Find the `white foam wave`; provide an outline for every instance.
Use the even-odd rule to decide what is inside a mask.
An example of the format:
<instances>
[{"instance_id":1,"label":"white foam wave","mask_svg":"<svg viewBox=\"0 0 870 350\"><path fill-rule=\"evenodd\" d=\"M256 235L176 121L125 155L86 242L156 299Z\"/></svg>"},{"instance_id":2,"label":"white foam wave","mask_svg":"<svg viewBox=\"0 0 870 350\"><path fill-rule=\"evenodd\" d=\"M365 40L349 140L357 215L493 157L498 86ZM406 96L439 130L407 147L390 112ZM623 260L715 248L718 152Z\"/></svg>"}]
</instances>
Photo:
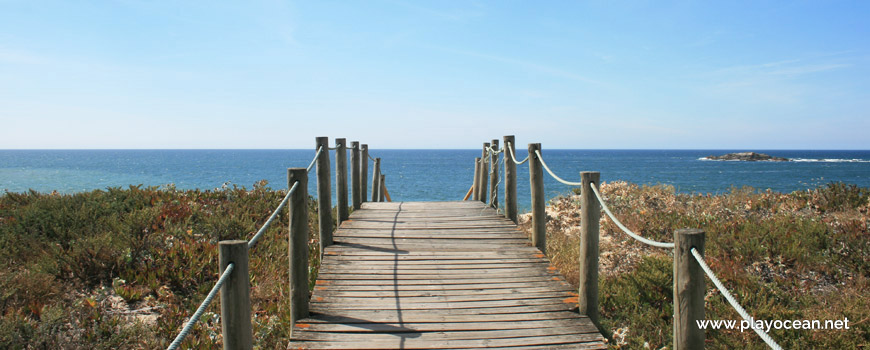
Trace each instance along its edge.
<instances>
[{"instance_id":1,"label":"white foam wave","mask_svg":"<svg viewBox=\"0 0 870 350\"><path fill-rule=\"evenodd\" d=\"M801 158L795 158L790 161L797 162L816 162L839 163L870 163L870 160L864 159L839 159L827 158L823 159ZM697 159L703 161L708 161L713 160L706 157L701 157ZM740 161L738 160L725 160L728 161Z\"/></svg>"},{"instance_id":2,"label":"white foam wave","mask_svg":"<svg viewBox=\"0 0 870 350\"><path fill-rule=\"evenodd\" d=\"M870 163L870 160L862 159L814 159L800 158L796 158L791 161L798 162L819 162L842 163Z\"/></svg>"}]
</instances>

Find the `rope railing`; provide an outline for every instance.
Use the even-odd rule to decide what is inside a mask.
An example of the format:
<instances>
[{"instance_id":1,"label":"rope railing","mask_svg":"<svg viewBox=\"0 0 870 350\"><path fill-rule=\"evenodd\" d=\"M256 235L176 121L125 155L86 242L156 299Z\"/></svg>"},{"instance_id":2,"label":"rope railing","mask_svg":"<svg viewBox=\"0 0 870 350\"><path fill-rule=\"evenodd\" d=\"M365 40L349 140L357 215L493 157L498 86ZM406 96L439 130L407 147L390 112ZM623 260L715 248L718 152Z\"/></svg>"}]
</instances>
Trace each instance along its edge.
<instances>
[{"instance_id":1,"label":"rope railing","mask_svg":"<svg viewBox=\"0 0 870 350\"><path fill-rule=\"evenodd\" d=\"M511 156L511 160L517 165L521 165L529 160L531 158L527 155L522 161L517 161L516 158L515 151L512 144L509 141L506 145L506 146L509 150Z\"/></svg>"},{"instance_id":2,"label":"rope railing","mask_svg":"<svg viewBox=\"0 0 870 350\"><path fill-rule=\"evenodd\" d=\"M268 219L251 239L248 243L249 249L254 247L259 239L265 232L269 227L274 219L275 219L286 204L299 185L298 181L293 184L293 185L287 193L284 198Z\"/></svg>"},{"instance_id":3,"label":"rope railing","mask_svg":"<svg viewBox=\"0 0 870 350\"><path fill-rule=\"evenodd\" d=\"M228 304L233 311L225 311L222 305L222 319L234 319L238 322L250 322L250 315L244 316L244 313L250 312L249 296L239 298L243 293L238 290L249 290L248 259L248 251L256 246L259 241L284 208L291 202L290 239L292 239L290 256L291 296L291 323L308 315L307 298L308 266L300 267L297 263L308 264L307 258L298 261L292 256L305 256L308 248L307 189L308 173L317 166L318 204L330 206L330 191L329 150L350 149L353 153L351 159L354 167L351 180L354 184L354 196L358 196L356 182L365 187L365 180L361 176L362 171L356 171L357 167L367 168L367 159L375 160L377 166L381 161L369 155L367 145L360 145L355 141L351 143L351 147L344 147L345 139L336 139L337 147L328 147L327 137L317 137L318 146L314 158L306 168L288 168L288 183L292 183L286 194L268 218L249 241L220 241L220 261L231 261L224 268L219 279L167 349L174 350L178 348L191 331L222 287L236 290L227 294L233 296L221 301ZM320 235L321 253L332 241L330 210L319 207ZM224 343L233 342L248 343L242 347L250 348L250 333L250 324L245 331L243 327L235 327L231 330L224 329ZM338 174L345 172L347 159L336 154ZM385 186L381 185L383 193L380 200L385 196L390 200ZM383 183L383 175L376 166L376 173L380 178L378 182ZM364 154L363 159L366 164L359 165L359 153ZM343 179L339 176L339 185L348 179ZM337 190L346 192L347 188L342 189L340 185ZM237 276L230 279L235 269ZM303 271L296 274L292 271ZM353 206L357 206L356 198Z\"/></svg>"},{"instance_id":4,"label":"rope railing","mask_svg":"<svg viewBox=\"0 0 870 350\"><path fill-rule=\"evenodd\" d=\"M497 189L494 191L490 191L489 196L489 202L492 203L496 201L498 196L497 188L502 183L502 177L497 177L498 180L493 187ZM489 173L490 175L494 173L499 166L499 165L504 163L504 157L499 157L497 162L495 166L491 166ZM505 150L503 148L498 152L492 151L491 156L494 152L496 155L500 153ZM497 208L495 208L497 213L501 211ZM485 157L489 159L489 156Z\"/></svg>"},{"instance_id":5,"label":"rope railing","mask_svg":"<svg viewBox=\"0 0 870 350\"><path fill-rule=\"evenodd\" d=\"M188 321L184 327L167 349L168 350L174 350L178 348L197 322L217 294L232 272L235 264L231 263L226 266L224 271L214 286L200 305L194 314Z\"/></svg>"},{"instance_id":6,"label":"rope railing","mask_svg":"<svg viewBox=\"0 0 870 350\"><path fill-rule=\"evenodd\" d=\"M224 271L217 282L210 291L206 297L185 325L181 332L176 337L166 350L173 350L177 349L203 314L234 269L234 264L230 263L226 267ZM299 181L295 181L287 193L267 220L247 243L248 249L252 249L271 225L280 212L286 205L299 186ZM321 153L325 147L319 147L312 161L306 169L306 173L311 171Z\"/></svg>"},{"instance_id":7,"label":"rope railing","mask_svg":"<svg viewBox=\"0 0 870 350\"><path fill-rule=\"evenodd\" d=\"M745 321L752 323L754 319L747 312L736 300L724 285L717 277L706 263L703 256L695 248L691 248L691 253L704 271L716 287L729 303L740 315ZM782 348L765 332L761 329L753 326L752 328L771 349L778 350L782 350Z\"/></svg>"},{"instance_id":8,"label":"rope railing","mask_svg":"<svg viewBox=\"0 0 870 350\"><path fill-rule=\"evenodd\" d=\"M269 227L273 221L284 207L289 200L291 196L295 191L298 186L298 181L293 183L293 185L265 223L261 227L255 235L251 239L248 243L249 248L253 248L256 244L259 239L265 232ZM313 160L306 169L306 172L310 172L317 160L319 156L323 149L321 146L316 153Z\"/></svg>"},{"instance_id":9,"label":"rope railing","mask_svg":"<svg viewBox=\"0 0 870 350\"><path fill-rule=\"evenodd\" d=\"M612 213L597 186L601 175L597 172L581 172L581 182L570 182L556 175L543 158L540 144L529 144L530 155L521 161L516 160L513 136L504 136L504 148L490 147L485 143L483 156L477 162L483 166L490 166L489 173L493 174L499 164L505 163L505 193L514 192L510 197L506 196L506 206L515 205L516 170L514 166L529 162L532 202L531 239L534 246L546 254L546 218L543 191L543 169L558 182L571 186L581 186L581 243L580 252L579 311L598 325L598 269L591 266L598 266L598 245L600 230L599 226L601 209L617 227L633 239L654 247L674 249L674 342L680 344L679 348L702 348L704 341L704 331L699 328L696 317L703 314L705 294L704 275L705 273L732 307L747 321L754 322L752 318L715 275L705 261L702 253L705 239L704 230L682 229L675 231L675 242L660 242L643 237L629 229ZM764 330L751 327L771 349L778 350L782 349ZM465 198L478 189L478 172L482 170L479 166L475 171L475 181ZM505 157L497 160L490 159L503 152ZM704 272L692 266L695 260ZM490 191L490 202L494 201L494 191ZM506 162L509 155L513 163ZM496 187L502 183L499 177Z\"/></svg>"},{"instance_id":10,"label":"rope railing","mask_svg":"<svg viewBox=\"0 0 870 350\"><path fill-rule=\"evenodd\" d=\"M589 188L591 188L602 208L610 219L624 232L633 238L641 242L652 246L664 248L674 248L674 243L654 241L643 237L633 232L623 225L612 213L609 209L596 187L590 184Z\"/></svg>"},{"instance_id":11,"label":"rope railing","mask_svg":"<svg viewBox=\"0 0 870 350\"><path fill-rule=\"evenodd\" d=\"M318 158L323 150L323 147L319 147L313 159L310 163L308 167L306 168L307 172L310 172L313 168L316 163Z\"/></svg>"},{"instance_id":12,"label":"rope railing","mask_svg":"<svg viewBox=\"0 0 870 350\"><path fill-rule=\"evenodd\" d=\"M574 186L580 186L583 184L580 182L570 182L561 178L554 173L548 166L544 160L540 152L536 150L535 152L544 168L553 178L562 183L567 185Z\"/></svg>"}]
</instances>

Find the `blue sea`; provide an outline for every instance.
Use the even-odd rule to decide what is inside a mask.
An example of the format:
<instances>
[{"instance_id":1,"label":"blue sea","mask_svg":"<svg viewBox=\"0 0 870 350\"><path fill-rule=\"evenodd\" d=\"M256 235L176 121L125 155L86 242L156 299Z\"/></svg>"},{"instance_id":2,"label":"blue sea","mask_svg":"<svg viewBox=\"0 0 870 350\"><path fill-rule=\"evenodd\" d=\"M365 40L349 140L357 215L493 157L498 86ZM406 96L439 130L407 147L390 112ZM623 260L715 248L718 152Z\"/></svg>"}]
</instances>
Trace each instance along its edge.
<instances>
[{"instance_id":1,"label":"blue sea","mask_svg":"<svg viewBox=\"0 0 870 350\"><path fill-rule=\"evenodd\" d=\"M158 186L173 184L180 189L216 189L226 184L250 187L259 180L267 180L272 189L286 188L286 168L291 167L306 167L314 155L314 150L0 150L0 191L21 192L31 189L42 192L70 193L133 185ZM621 180L641 184L668 184L685 193L726 193L733 187L749 186L781 192L803 190L832 182L842 182L870 188L870 151L754 150L772 155L791 158L794 162L746 162L701 160L706 156L737 152L741 150L544 150L543 156L548 165L561 177L569 181L579 181L579 171L600 171L603 182ZM370 155L381 158L387 187L394 201L427 201L460 200L469 189L473 176L473 159L480 156L480 150L417 150L371 149ZM527 209L529 205L528 166L518 165L518 193L521 209ZM545 175L545 190L549 198L570 192L571 188ZM520 160L527 155L524 149L517 149L517 156ZM310 181L309 193L315 193L314 181ZM332 167L334 176L334 152L331 151Z\"/></svg>"}]
</instances>

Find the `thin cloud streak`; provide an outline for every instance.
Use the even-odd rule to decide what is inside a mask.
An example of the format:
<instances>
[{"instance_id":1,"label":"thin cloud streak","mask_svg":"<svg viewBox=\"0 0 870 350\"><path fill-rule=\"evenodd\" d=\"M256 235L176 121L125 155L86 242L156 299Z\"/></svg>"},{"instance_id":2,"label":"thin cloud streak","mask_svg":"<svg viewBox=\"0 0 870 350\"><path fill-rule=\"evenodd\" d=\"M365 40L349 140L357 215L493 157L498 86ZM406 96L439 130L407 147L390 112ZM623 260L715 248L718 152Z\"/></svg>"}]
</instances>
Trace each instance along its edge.
<instances>
[{"instance_id":1,"label":"thin cloud streak","mask_svg":"<svg viewBox=\"0 0 870 350\"><path fill-rule=\"evenodd\" d=\"M431 45L417 45L423 48L472 57L508 64L521 67L525 69L542 73L561 78L597 85L604 85L602 82L571 72L536 63L521 60L508 57L494 55L464 50L455 49Z\"/></svg>"}]
</instances>

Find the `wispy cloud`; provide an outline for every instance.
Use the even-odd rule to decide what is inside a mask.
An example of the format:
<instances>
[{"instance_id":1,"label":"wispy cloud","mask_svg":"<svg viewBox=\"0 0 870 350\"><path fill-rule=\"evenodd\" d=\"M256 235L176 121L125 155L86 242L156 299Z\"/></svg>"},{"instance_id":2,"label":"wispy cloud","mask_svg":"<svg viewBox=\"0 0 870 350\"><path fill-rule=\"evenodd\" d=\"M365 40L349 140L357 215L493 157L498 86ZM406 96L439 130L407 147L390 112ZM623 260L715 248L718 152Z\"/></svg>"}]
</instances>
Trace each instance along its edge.
<instances>
[{"instance_id":1,"label":"wispy cloud","mask_svg":"<svg viewBox=\"0 0 870 350\"><path fill-rule=\"evenodd\" d=\"M473 51L463 50L431 45L420 44L421 47L434 50L492 61L516 66L526 70L532 71L549 75L560 78L591 84L602 85L602 83L579 74L550 66L504 56L482 53Z\"/></svg>"},{"instance_id":2,"label":"wispy cloud","mask_svg":"<svg viewBox=\"0 0 870 350\"><path fill-rule=\"evenodd\" d=\"M768 72L768 74L774 75L778 75L795 76L826 71L849 67L853 65L849 64L820 64L814 65L806 65L786 67Z\"/></svg>"},{"instance_id":3,"label":"wispy cloud","mask_svg":"<svg viewBox=\"0 0 870 350\"><path fill-rule=\"evenodd\" d=\"M50 60L42 56L26 51L11 49L0 47L0 63L13 64L25 64L32 65L48 63Z\"/></svg>"},{"instance_id":4,"label":"wispy cloud","mask_svg":"<svg viewBox=\"0 0 870 350\"><path fill-rule=\"evenodd\" d=\"M449 11L422 6L417 2L400 1L391 1L393 4L404 7L413 11L426 15L443 20L452 21L465 21L470 19L479 17L484 15L485 9L482 4L475 2L466 3L464 2L459 2L456 4L472 5L477 9L471 10L457 10ZM451 4L451 2L433 2L440 4Z\"/></svg>"},{"instance_id":5,"label":"wispy cloud","mask_svg":"<svg viewBox=\"0 0 870 350\"><path fill-rule=\"evenodd\" d=\"M749 104L767 108L805 105L819 96L831 93L831 87L823 82L827 79L824 74L854 67L853 60L846 51L837 53L809 54L799 58L732 66L716 69L696 76L700 79L700 91L705 95L743 105Z\"/></svg>"},{"instance_id":6,"label":"wispy cloud","mask_svg":"<svg viewBox=\"0 0 870 350\"><path fill-rule=\"evenodd\" d=\"M816 54L803 58L775 61L757 64L741 65L726 67L712 71L709 75L765 75L791 77L795 77L807 74L822 72L851 67L852 63L848 63L847 58L839 57L849 52L836 52L838 53Z\"/></svg>"}]
</instances>

